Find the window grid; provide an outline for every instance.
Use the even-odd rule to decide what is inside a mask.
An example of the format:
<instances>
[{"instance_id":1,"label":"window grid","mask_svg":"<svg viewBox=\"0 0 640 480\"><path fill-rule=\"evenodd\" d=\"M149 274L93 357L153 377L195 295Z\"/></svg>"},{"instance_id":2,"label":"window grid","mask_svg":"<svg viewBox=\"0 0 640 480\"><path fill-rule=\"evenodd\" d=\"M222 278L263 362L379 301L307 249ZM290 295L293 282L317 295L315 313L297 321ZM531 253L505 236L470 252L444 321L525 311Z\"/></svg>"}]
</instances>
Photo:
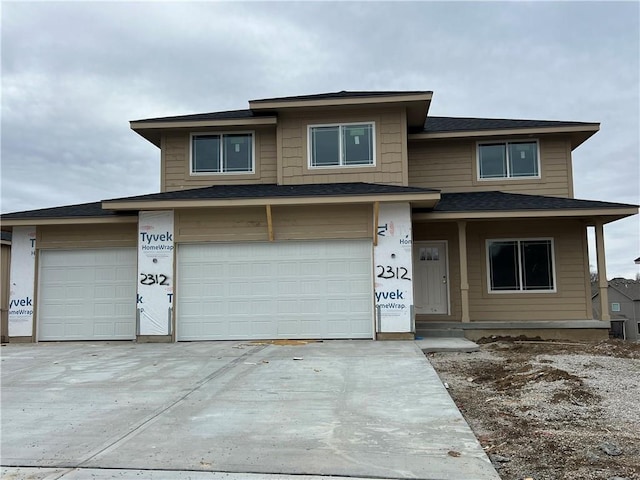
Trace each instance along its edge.
<instances>
[{"instance_id":1,"label":"window grid","mask_svg":"<svg viewBox=\"0 0 640 480\"><path fill-rule=\"evenodd\" d=\"M208 133L195 133L191 134L190 149L190 175L218 175L222 174L229 175L234 175L253 174L255 171L255 137L254 132L248 131L240 132ZM226 165L227 161L226 158L225 145L227 137L239 136L244 135L248 138L250 151L249 162L250 169L246 170L228 170ZM197 138L208 138L218 137L219 143L218 148L219 170L196 170L196 160L194 144Z\"/></svg>"},{"instance_id":2,"label":"window grid","mask_svg":"<svg viewBox=\"0 0 640 480\"><path fill-rule=\"evenodd\" d=\"M487 246L486 250L487 256L487 287L489 293L554 293L557 291L556 282L556 275L554 257L554 244L553 239L547 238L541 238L537 239L495 239L487 240ZM549 248L547 258L549 269L549 280L551 288L547 289L526 289L523 276L524 272L523 244L528 242L548 242ZM517 255L517 284L515 289L493 289L493 267L491 259L491 245L501 242L503 243L510 242L515 242Z\"/></svg>"},{"instance_id":3,"label":"window grid","mask_svg":"<svg viewBox=\"0 0 640 480\"><path fill-rule=\"evenodd\" d=\"M533 141L494 142L480 143L477 144L477 167L478 171L477 175L479 180L518 179L525 179L540 178L540 161L539 142L535 140ZM536 152L535 167L535 173L532 175L513 175L513 170L511 154L511 146L519 144L531 144L535 145ZM504 150L504 162L505 176L483 176L482 173L481 150L483 146L502 146Z\"/></svg>"}]
</instances>

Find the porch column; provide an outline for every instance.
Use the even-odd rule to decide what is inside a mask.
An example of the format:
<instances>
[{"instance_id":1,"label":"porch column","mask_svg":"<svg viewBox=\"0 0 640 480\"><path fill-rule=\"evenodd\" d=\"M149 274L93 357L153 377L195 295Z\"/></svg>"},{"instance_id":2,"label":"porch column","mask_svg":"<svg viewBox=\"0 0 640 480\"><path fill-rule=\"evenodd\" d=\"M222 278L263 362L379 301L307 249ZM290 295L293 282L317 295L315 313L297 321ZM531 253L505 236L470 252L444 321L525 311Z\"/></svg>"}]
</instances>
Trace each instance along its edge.
<instances>
[{"instance_id":1,"label":"porch column","mask_svg":"<svg viewBox=\"0 0 640 480\"><path fill-rule=\"evenodd\" d=\"M457 221L458 231L459 254L460 268L460 279L461 301L462 313L461 322L470 322L469 309L469 291L467 257L466 221Z\"/></svg>"},{"instance_id":2,"label":"porch column","mask_svg":"<svg viewBox=\"0 0 640 480\"><path fill-rule=\"evenodd\" d=\"M601 314L601 320L606 321L610 320L608 296L608 286L606 268L606 263L604 242L603 223L600 219L595 222L595 237L596 243L597 265Z\"/></svg>"}]
</instances>

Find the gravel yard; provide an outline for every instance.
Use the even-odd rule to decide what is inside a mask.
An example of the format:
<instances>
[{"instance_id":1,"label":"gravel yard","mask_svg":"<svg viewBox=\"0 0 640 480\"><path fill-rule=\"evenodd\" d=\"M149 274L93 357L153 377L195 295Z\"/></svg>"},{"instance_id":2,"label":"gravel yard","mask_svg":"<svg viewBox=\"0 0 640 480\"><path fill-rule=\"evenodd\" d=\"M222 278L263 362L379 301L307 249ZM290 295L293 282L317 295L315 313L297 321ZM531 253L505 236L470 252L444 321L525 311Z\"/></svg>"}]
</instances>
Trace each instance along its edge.
<instances>
[{"instance_id":1,"label":"gravel yard","mask_svg":"<svg viewBox=\"0 0 640 480\"><path fill-rule=\"evenodd\" d=\"M600 479L607 480L640 479L640 344L612 340L598 343L549 342L505 339L494 339L481 344L481 351L472 353L431 353L427 355L503 479L513 480Z\"/></svg>"}]
</instances>

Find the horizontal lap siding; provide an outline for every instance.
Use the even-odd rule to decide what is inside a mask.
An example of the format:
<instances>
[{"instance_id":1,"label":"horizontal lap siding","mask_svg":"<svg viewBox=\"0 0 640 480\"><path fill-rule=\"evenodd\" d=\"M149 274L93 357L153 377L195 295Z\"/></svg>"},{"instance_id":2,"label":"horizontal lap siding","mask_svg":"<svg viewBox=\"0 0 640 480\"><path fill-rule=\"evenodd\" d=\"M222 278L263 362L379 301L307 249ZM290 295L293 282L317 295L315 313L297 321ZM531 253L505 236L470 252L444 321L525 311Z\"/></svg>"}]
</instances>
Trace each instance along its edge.
<instances>
[{"instance_id":1,"label":"horizontal lap siding","mask_svg":"<svg viewBox=\"0 0 640 480\"><path fill-rule=\"evenodd\" d=\"M591 306L586 287L586 269L587 255L584 244L585 228L579 221L573 220L558 221L516 221L468 223L468 269L470 288L470 315L472 321L482 321L503 320L507 321L528 320L566 320L590 318ZM487 293L486 266L486 239L503 238L538 238L549 237L554 239L557 293L530 293L514 294L510 293L492 294Z\"/></svg>"},{"instance_id":2,"label":"horizontal lap siding","mask_svg":"<svg viewBox=\"0 0 640 480\"><path fill-rule=\"evenodd\" d=\"M255 174L190 176L189 153L190 132L184 132L167 133L162 137L162 158L161 187L162 191L173 191L188 188L196 188L214 185L230 184L263 183L276 184L276 132L274 127L267 128L238 128L233 131L255 131ZM216 130L210 133L219 133L224 131Z\"/></svg>"},{"instance_id":3,"label":"horizontal lap siding","mask_svg":"<svg viewBox=\"0 0 640 480\"><path fill-rule=\"evenodd\" d=\"M281 146L281 170L282 184L363 182L402 185L406 184L403 158L406 158L406 126L404 109L398 108L363 110L344 112L330 111L304 115L284 114L278 118ZM355 122L375 122L376 146L376 167L343 167L327 169L308 169L308 126L318 124L351 123Z\"/></svg>"},{"instance_id":4,"label":"horizontal lap siding","mask_svg":"<svg viewBox=\"0 0 640 480\"><path fill-rule=\"evenodd\" d=\"M125 224L63 225L37 226L37 248L46 249L89 248L116 247L137 247L137 223Z\"/></svg>"},{"instance_id":5,"label":"horizontal lap siding","mask_svg":"<svg viewBox=\"0 0 640 480\"><path fill-rule=\"evenodd\" d=\"M346 206L272 207L272 219L274 240L339 239L372 238L372 210L370 206L362 205ZM268 241L268 227L265 207L234 208L176 211L176 242L223 242Z\"/></svg>"},{"instance_id":6,"label":"horizontal lap siding","mask_svg":"<svg viewBox=\"0 0 640 480\"><path fill-rule=\"evenodd\" d=\"M558 138L539 138L542 179L532 180L478 181L476 170L476 142L467 140L452 141L448 140L428 141L414 141L409 143L409 186L437 188L445 192L481 191L498 191L529 194L568 197L572 196L571 185L572 181L570 151L566 139Z\"/></svg>"}]
</instances>

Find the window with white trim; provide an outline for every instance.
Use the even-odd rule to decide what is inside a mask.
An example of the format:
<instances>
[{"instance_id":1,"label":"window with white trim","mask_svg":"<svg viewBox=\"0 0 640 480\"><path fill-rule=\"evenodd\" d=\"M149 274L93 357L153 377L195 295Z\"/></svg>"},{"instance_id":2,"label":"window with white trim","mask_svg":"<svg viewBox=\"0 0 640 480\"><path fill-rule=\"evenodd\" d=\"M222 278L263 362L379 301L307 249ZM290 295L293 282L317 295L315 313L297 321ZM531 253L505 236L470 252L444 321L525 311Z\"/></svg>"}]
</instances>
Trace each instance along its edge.
<instances>
[{"instance_id":1,"label":"window with white trim","mask_svg":"<svg viewBox=\"0 0 640 480\"><path fill-rule=\"evenodd\" d=\"M620 303L614 302L612 303L611 304L611 311L614 312L620 312Z\"/></svg>"},{"instance_id":2,"label":"window with white trim","mask_svg":"<svg viewBox=\"0 0 640 480\"><path fill-rule=\"evenodd\" d=\"M517 141L515 142L496 142L478 143L477 151L478 178L482 180L494 179L517 178L540 178L540 166L538 141Z\"/></svg>"},{"instance_id":3,"label":"window with white trim","mask_svg":"<svg viewBox=\"0 0 640 480\"><path fill-rule=\"evenodd\" d=\"M357 123L308 126L309 168L333 167L364 166L375 166L375 127L373 122Z\"/></svg>"},{"instance_id":4,"label":"window with white trim","mask_svg":"<svg viewBox=\"0 0 640 480\"><path fill-rule=\"evenodd\" d=\"M490 292L528 292L555 291L555 272L553 239L496 239L487 241L488 284Z\"/></svg>"},{"instance_id":5,"label":"window with white trim","mask_svg":"<svg viewBox=\"0 0 640 480\"><path fill-rule=\"evenodd\" d=\"M252 132L232 132L217 134L191 134L191 174L254 173L254 136Z\"/></svg>"}]
</instances>

